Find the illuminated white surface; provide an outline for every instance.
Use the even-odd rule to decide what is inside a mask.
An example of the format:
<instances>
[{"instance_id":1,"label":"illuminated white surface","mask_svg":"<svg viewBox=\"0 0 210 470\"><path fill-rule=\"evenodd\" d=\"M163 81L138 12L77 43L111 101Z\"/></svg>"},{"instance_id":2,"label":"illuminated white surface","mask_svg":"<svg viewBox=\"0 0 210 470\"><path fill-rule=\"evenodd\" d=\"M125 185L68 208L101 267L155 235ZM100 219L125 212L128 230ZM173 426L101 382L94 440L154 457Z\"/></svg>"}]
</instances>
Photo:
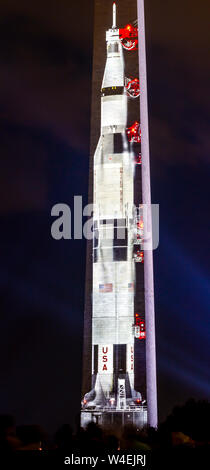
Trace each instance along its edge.
<instances>
[{"instance_id":1,"label":"illuminated white surface","mask_svg":"<svg viewBox=\"0 0 210 470\"><path fill-rule=\"evenodd\" d=\"M156 351L155 328L154 292L153 265L153 254L152 249L144 251L144 269L145 291L145 314L147 334L146 341L146 365L148 416L148 424L152 427L157 427L157 394L156 371ZM145 31L145 23L144 0L138 0L138 18L139 36L141 39L141 44L139 48L139 73L141 88L140 111L142 139L141 145L142 159L142 182L143 204L147 204L148 232L152 238L152 233L151 229L152 223L150 206L151 208L150 168L149 141L148 111L147 92L147 79L146 56ZM152 246L152 239L151 240L151 248Z\"/></svg>"}]
</instances>

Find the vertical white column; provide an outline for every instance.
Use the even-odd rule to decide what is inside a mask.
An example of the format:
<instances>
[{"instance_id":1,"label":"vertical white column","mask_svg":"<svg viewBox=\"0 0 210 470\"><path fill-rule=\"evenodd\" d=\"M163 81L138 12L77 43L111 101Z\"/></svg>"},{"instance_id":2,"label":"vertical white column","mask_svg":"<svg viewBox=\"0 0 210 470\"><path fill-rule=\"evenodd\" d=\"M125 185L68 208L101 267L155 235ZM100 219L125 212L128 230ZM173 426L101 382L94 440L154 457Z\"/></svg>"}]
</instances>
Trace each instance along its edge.
<instances>
[{"instance_id":1,"label":"vertical white column","mask_svg":"<svg viewBox=\"0 0 210 470\"><path fill-rule=\"evenodd\" d=\"M153 266L152 235L151 197L150 178L150 166L149 143L148 113L147 90L146 46L145 41L145 23L144 0L137 0L138 8L139 47L139 72L141 92L140 99L141 136L142 168L142 183L143 203L148 205L147 213L148 217L148 230L151 234L151 250L145 250L144 257L144 271L145 293L145 307L146 329L146 369L147 391L148 417L148 425L155 428L157 427L157 394L156 371L156 352L155 329L154 291Z\"/></svg>"}]
</instances>

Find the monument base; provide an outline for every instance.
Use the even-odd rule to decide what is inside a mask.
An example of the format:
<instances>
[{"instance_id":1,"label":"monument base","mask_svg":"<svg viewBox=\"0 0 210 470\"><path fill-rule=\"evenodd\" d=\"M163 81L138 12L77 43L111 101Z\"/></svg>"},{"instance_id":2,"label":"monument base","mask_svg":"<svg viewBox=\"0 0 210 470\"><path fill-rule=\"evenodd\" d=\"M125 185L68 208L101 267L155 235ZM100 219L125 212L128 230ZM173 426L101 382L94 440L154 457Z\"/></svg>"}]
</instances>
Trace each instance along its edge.
<instances>
[{"instance_id":1,"label":"monument base","mask_svg":"<svg viewBox=\"0 0 210 470\"><path fill-rule=\"evenodd\" d=\"M85 429L89 423L93 422L97 424L104 429L112 429L117 430L121 429L125 426L130 425L137 429L141 429L145 426L147 426L147 407L142 407L135 410L124 410L126 411L118 410L103 410L105 411L99 410L81 410L81 427Z\"/></svg>"}]
</instances>

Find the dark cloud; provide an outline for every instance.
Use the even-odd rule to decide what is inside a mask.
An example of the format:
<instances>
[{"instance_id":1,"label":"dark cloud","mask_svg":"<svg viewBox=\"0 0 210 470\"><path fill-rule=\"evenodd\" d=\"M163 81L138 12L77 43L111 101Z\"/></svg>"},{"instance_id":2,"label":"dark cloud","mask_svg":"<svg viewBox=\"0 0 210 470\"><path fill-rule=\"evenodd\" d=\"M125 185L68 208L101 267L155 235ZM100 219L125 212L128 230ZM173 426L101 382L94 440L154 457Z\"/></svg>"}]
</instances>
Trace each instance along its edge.
<instances>
[{"instance_id":1,"label":"dark cloud","mask_svg":"<svg viewBox=\"0 0 210 470\"><path fill-rule=\"evenodd\" d=\"M209 112L208 91L208 87L210 71L210 66L204 62L202 67L196 68L194 62L186 62L182 49L172 51L167 47L159 47L151 45L151 54L149 62L149 98L150 108L151 138L156 150L157 155L160 160L164 160L166 164L175 165L184 163L192 166L199 165L202 161L209 164L209 146L207 118Z\"/></svg>"},{"instance_id":2,"label":"dark cloud","mask_svg":"<svg viewBox=\"0 0 210 470\"><path fill-rule=\"evenodd\" d=\"M208 167L210 150L208 124L208 117L210 109L210 103L208 97L208 93L210 74L210 65L207 59L210 40L210 36L208 24L209 8L209 2L205 1L198 6L197 2L187 0L173 4L167 1L161 2L161 5L152 0L146 4L148 68L149 95L150 115L150 126L152 157L159 177L167 178L167 166L187 165L189 167L198 167L204 164Z\"/></svg>"},{"instance_id":3,"label":"dark cloud","mask_svg":"<svg viewBox=\"0 0 210 470\"><path fill-rule=\"evenodd\" d=\"M1 188L0 211L6 214L8 211L29 210L36 210L45 209L47 202L48 192L46 172L45 169L47 158L49 157L46 143L41 132L36 132L22 126L12 125L5 122L1 124L0 132L1 148L1 163L0 184Z\"/></svg>"},{"instance_id":4,"label":"dark cloud","mask_svg":"<svg viewBox=\"0 0 210 470\"><path fill-rule=\"evenodd\" d=\"M154 0L150 0L149 2L145 2L146 17L148 40L153 39L157 42L168 45L172 50L178 46L180 47L183 52L188 50L189 54L196 56L199 49L204 48L207 52L208 48L208 42L210 37L208 17L209 19L209 4L208 0L204 0L199 5L196 0L185 0L181 2L175 2L164 0L160 4Z\"/></svg>"},{"instance_id":5,"label":"dark cloud","mask_svg":"<svg viewBox=\"0 0 210 470\"><path fill-rule=\"evenodd\" d=\"M24 209L22 210L46 208L46 196L48 192L48 184L46 179L45 164L52 158L51 147L51 142L66 143L69 147L69 154L78 150L85 152L87 158L89 150L89 111L91 95L91 62L90 45L92 40L89 29L91 24L91 9L86 13L87 27L83 17L79 22L79 35L78 24L72 20L71 14L76 17L80 12L77 6L69 7L69 23L67 22L65 4L62 5L63 18L63 28L59 28L59 21L57 14L58 2L50 5L45 4L29 8L29 4L24 2L20 3L18 7L10 2L2 2L0 8L0 54L1 72L0 81L1 93L0 102L2 139L0 144L3 169L1 173L1 211Z\"/></svg>"},{"instance_id":6,"label":"dark cloud","mask_svg":"<svg viewBox=\"0 0 210 470\"><path fill-rule=\"evenodd\" d=\"M46 29L44 24L38 20L22 15L5 15L0 22L0 44L1 62L5 64L26 62L30 67L30 63L47 67L52 65L57 67L66 65L69 62L81 65L87 63L87 57L85 54L85 49L81 48L76 38L72 37L66 38L58 33Z\"/></svg>"}]
</instances>

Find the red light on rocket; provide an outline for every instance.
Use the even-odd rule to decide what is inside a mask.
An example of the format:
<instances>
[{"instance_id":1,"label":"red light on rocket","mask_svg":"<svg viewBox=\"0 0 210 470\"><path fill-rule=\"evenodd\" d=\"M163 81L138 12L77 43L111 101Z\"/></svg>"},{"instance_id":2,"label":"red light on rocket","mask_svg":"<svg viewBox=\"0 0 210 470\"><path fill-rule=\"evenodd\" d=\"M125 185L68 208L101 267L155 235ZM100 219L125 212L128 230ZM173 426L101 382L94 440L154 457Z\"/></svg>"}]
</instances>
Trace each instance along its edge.
<instances>
[{"instance_id":1,"label":"red light on rocket","mask_svg":"<svg viewBox=\"0 0 210 470\"><path fill-rule=\"evenodd\" d=\"M127 134L129 142L133 142L140 143L141 141L141 132L140 123L136 121L131 127L127 128Z\"/></svg>"},{"instance_id":2,"label":"red light on rocket","mask_svg":"<svg viewBox=\"0 0 210 470\"><path fill-rule=\"evenodd\" d=\"M119 31L119 36L121 41L124 48L129 51L133 51L137 49L138 45L138 28L137 28L130 24L129 24L124 27L126 28L121 28Z\"/></svg>"},{"instance_id":3,"label":"red light on rocket","mask_svg":"<svg viewBox=\"0 0 210 470\"><path fill-rule=\"evenodd\" d=\"M126 86L127 94L132 98L138 98L140 95L140 86L139 79L137 78L133 79L128 79L128 82Z\"/></svg>"}]
</instances>

